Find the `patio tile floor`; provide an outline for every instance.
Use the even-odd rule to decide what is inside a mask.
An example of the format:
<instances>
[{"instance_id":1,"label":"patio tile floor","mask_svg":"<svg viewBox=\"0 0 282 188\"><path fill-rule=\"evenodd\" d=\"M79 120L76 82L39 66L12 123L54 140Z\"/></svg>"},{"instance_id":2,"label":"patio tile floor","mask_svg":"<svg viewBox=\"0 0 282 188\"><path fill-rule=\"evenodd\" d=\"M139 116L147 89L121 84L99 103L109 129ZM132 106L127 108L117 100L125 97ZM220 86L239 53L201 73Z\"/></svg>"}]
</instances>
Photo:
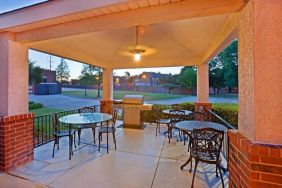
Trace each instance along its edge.
<instances>
[{"instance_id":1,"label":"patio tile floor","mask_svg":"<svg viewBox=\"0 0 282 188\"><path fill-rule=\"evenodd\" d=\"M35 160L4 175L13 178L19 179L18 182L21 186L23 180L29 185L33 180L34 187L38 186L57 187L79 188L88 187L110 188L114 187L119 188L130 187L128 188L170 187L190 187L192 179L192 174L186 169L181 172L180 167L188 157L187 146L183 146L183 142L177 142L174 138L169 145L168 139L161 135L155 136L155 126L149 125L143 130L117 128L117 150L113 150L112 135L109 133L109 141L111 148L108 155L103 147L99 153L97 146L87 146L74 153L72 160L68 160L68 142L67 138L60 140L60 149L55 151L55 157L52 159L52 150L53 142L35 149ZM211 165L199 164L197 172L194 187L221 187L220 178L216 178L215 173L215 167ZM89 142L93 139L91 130L82 130L82 142ZM228 185L228 179L225 173L224 178L225 184ZM103 135L103 145L105 148L106 135ZM2 179L0 175L0 181L3 186Z\"/></svg>"}]
</instances>

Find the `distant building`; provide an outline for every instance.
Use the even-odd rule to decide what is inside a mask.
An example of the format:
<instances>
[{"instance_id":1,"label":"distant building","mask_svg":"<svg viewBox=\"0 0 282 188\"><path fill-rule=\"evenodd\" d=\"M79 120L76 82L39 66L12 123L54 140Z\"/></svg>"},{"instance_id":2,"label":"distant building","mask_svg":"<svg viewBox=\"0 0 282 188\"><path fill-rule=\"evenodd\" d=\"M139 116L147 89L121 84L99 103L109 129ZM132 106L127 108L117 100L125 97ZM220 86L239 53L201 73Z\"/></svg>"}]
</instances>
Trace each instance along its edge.
<instances>
[{"instance_id":1,"label":"distant building","mask_svg":"<svg viewBox=\"0 0 282 188\"><path fill-rule=\"evenodd\" d=\"M164 75L164 74L152 72L143 72L143 73L139 75L139 77L134 80L134 85L137 86L155 86L160 85L160 80Z\"/></svg>"},{"instance_id":2,"label":"distant building","mask_svg":"<svg viewBox=\"0 0 282 188\"><path fill-rule=\"evenodd\" d=\"M56 81L56 71L49 70L45 69L41 69L43 70L42 75L42 82L45 83L55 83Z\"/></svg>"}]
</instances>

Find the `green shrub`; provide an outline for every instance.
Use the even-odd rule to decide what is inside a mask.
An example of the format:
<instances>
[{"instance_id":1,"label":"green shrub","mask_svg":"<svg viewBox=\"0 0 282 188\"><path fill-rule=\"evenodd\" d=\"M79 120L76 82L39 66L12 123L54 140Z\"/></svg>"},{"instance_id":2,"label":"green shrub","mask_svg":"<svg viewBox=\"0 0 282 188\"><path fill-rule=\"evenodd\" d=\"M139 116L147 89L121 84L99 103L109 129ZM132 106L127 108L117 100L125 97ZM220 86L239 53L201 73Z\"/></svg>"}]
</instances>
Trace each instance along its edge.
<instances>
[{"instance_id":1,"label":"green shrub","mask_svg":"<svg viewBox=\"0 0 282 188\"><path fill-rule=\"evenodd\" d=\"M29 110L39 109L44 107L43 104L39 103L36 103L32 101L30 101L29 104Z\"/></svg>"},{"instance_id":2,"label":"green shrub","mask_svg":"<svg viewBox=\"0 0 282 188\"><path fill-rule=\"evenodd\" d=\"M238 104L220 103L213 103L212 106L212 111L214 112L223 119L233 126L237 128L238 124ZM166 105L154 104L151 111L142 111L141 116L143 122L147 122L154 123L155 121L155 115L153 112L155 107L156 108L157 108L161 110L161 111L165 109L169 109L173 108L169 105ZM186 102L188 103L183 103L179 104L181 108L181 109L186 110L194 111L194 103L190 102ZM222 123L218 119L214 118L211 118L211 121ZM169 117L165 114L161 114L160 118L167 118Z\"/></svg>"}]
</instances>

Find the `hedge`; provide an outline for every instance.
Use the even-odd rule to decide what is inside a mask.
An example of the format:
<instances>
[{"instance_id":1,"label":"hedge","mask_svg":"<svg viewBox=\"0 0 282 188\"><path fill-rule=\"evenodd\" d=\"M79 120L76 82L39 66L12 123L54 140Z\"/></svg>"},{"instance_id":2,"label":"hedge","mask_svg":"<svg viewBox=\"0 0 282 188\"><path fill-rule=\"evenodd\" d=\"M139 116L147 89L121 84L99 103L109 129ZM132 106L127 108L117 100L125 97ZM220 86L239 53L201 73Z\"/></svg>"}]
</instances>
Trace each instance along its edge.
<instances>
[{"instance_id":1,"label":"hedge","mask_svg":"<svg viewBox=\"0 0 282 188\"><path fill-rule=\"evenodd\" d=\"M29 110L39 109L44 107L43 104L39 103L36 103L32 101L30 101L29 104Z\"/></svg>"},{"instance_id":2,"label":"hedge","mask_svg":"<svg viewBox=\"0 0 282 188\"><path fill-rule=\"evenodd\" d=\"M214 112L230 124L237 128L238 122L238 104L222 103L213 103L212 106L212 111ZM153 112L154 109L157 108L161 110L173 108L169 105L166 105L154 104L151 111L142 111L141 116L143 122L147 122L154 123L155 121L154 115ZM186 110L194 111L194 103L188 102L187 103L183 103L179 104L181 108L181 109ZM218 119L214 118L212 118L211 121L221 123ZM161 114L161 118L168 118L167 115L163 114Z\"/></svg>"}]
</instances>

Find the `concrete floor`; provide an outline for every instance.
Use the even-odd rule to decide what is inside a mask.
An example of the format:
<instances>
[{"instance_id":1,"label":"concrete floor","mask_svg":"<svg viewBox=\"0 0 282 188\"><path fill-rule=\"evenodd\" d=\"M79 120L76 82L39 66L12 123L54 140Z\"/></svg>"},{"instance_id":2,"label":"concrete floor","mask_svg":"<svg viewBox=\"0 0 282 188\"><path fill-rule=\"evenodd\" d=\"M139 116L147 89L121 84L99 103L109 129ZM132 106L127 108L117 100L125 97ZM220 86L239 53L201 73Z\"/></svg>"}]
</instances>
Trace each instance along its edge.
<instances>
[{"instance_id":1,"label":"concrete floor","mask_svg":"<svg viewBox=\"0 0 282 188\"><path fill-rule=\"evenodd\" d=\"M1 187L37 187L42 185L50 187L86 188L90 187L105 188L147 188L151 187L156 188L160 187L165 188L169 188L173 187L178 188L190 187L192 178L192 174L186 169L181 172L180 167L188 158L187 147L183 145L183 142L176 142L176 138L169 144L167 139L163 135L155 136L155 126L148 126L143 130L117 128L117 150L113 150L112 136L110 136L111 149L107 155L105 147L99 153L96 146L87 146L74 153L72 160L68 160L68 139L60 139L60 149L56 150L54 159L51 157L53 142L40 147L35 150L35 160L14 170L9 172L10 175L5 174L8 178L13 179L12 175L23 178L13 182L13 186L10 185L8 179L0 177ZM197 187L221 187L220 178L216 178L215 173L215 167L211 165L200 164L198 168L194 186ZM83 141L88 142L93 139L92 134L90 130L83 130L82 135ZM228 178L226 173L223 177L227 186ZM104 135L103 144L106 140Z\"/></svg>"}]
</instances>

